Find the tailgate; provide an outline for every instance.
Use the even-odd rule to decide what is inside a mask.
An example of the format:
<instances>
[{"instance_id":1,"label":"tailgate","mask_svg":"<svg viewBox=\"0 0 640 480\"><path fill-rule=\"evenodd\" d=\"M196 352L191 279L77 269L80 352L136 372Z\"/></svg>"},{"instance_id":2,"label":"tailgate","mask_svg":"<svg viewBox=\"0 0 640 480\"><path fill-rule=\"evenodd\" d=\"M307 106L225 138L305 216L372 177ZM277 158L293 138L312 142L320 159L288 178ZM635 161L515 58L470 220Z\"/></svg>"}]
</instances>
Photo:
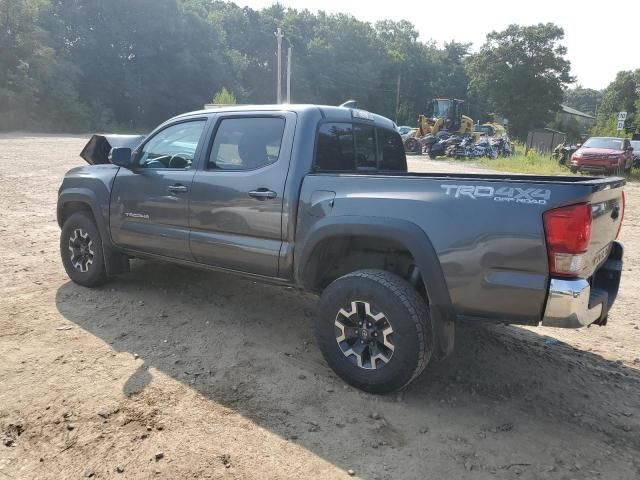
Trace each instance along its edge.
<instances>
[{"instance_id":1,"label":"tailgate","mask_svg":"<svg viewBox=\"0 0 640 480\"><path fill-rule=\"evenodd\" d=\"M620 229L623 218L624 206L624 196L622 184L618 183L610 186L593 194L591 200L592 218L591 237L587 252L584 259L584 268L580 276L586 278L592 275L598 267L604 263L608 257L610 252L613 240L615 240Z\"/></svg>"}]
</instances>

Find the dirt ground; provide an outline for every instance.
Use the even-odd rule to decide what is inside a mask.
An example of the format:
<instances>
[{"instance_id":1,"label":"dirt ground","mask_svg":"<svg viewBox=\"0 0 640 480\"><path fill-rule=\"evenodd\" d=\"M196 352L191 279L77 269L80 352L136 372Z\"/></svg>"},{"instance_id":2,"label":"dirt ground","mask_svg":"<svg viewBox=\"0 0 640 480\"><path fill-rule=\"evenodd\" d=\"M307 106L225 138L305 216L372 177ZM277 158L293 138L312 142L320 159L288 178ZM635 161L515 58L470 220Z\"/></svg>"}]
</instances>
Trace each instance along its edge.
<instances>
[{"instance_id":1,"label":"dirt ground","mask_svg":"<svg viewBox=\"0 0 640 480\"><path fill-rule=\"evenodd\" d=\"M460 324L455 354L445 361L431 363L422 376L399 395L371 396L344 385L327 367L313 341L312 320L316 298L291 289L263 285L222 274L197 271L161 263L133 261L131 273L93 291L70 283L60 263L55 212L57 189L66 170L83 162L78 156L86 138L62 136L0 135L0 479L113 478L226 478L249 479L335 478L400 479L640 479L640 351L639 282L635 273L640 270L640 185L627 185L627 209L621 238L626 243L626 262L621 292L607 326L576 330L519 327L494 324ZM412 158L412 169L461 171L473 167Z\"/></svg>"}]
</instances>

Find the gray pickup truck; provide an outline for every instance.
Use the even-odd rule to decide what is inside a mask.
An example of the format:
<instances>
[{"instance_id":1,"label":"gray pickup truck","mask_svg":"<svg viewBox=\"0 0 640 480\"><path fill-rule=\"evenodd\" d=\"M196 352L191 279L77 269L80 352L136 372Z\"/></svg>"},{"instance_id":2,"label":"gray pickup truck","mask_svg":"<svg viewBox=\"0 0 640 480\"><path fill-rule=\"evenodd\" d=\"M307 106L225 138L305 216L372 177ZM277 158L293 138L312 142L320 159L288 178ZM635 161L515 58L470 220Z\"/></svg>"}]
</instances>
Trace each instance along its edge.
<instances>
[{"instance_id":1,"label":"gray pickup truck","mask_svg":"<svg viewBox=\"0 0 640 480\"><path fill-rule=\"evenodd\" d=\"M320 294L315 330L317 343L329 365L347 382L369 392L382 393L403 387L419 375L432 357L443 358L453 350L455 325L458 320L491 320L516 324L575 328L593 324L604 325L618 291L624 247L616 241L624 213L623 178L409 173L401 139L391 120L362 110L310 105L233 107L187 113L168 120L146 137L94 136L80 155L91 164L68 171L59 191L57 216L61 231L60 247L63 265L72 281L91 288L129 269L129 258L157 259L244 275L251 279L296 286Z\"/></svg>"}]
</instances>

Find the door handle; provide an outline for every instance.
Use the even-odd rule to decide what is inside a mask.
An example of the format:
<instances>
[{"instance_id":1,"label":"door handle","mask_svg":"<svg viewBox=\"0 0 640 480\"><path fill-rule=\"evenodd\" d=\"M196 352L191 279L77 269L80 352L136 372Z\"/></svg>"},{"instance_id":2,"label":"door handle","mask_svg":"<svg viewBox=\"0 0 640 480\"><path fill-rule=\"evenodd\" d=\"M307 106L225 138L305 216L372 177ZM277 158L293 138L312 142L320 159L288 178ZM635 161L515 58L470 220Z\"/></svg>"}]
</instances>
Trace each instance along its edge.
<instances>
[{"instance_id":1,"label":"door handle","mask_svg":"<svg viewBox=\"0 0 640 480\"><path fill-rule=\"evenodd\" d=\"M249 196L256 199L260 200L273 199L277 197L277 193L274 191L264 188L259 188L261 189L254 190L249 192Z\"/></svg>"},{"instance_id":2,"label":"door handle","mask_svg":"<svg viewBox=\"0 0 640 480\"><path fill-rule=\"evenodd\" d=\"M188 191L187 187L181 184L173 184L175 185L171 185L167 188L169 192L176 193L184 193Z\"/></svg>"}]
</instances>

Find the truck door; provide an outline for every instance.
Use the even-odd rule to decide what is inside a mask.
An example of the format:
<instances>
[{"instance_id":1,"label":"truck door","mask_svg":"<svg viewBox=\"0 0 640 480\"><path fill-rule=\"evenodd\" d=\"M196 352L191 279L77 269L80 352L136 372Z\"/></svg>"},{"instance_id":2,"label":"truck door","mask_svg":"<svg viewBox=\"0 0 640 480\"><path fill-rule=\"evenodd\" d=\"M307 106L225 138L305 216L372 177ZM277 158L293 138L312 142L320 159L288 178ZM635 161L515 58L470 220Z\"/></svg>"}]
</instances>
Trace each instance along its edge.
<instances>
[{"instance_id":1,"label":"truck door","mask_svg":"<svg viewBox=\"0 0 640 480\"><path fill-rule=\"evenodd\" d=\"M245 112L218 115L211 140L194 178L190 200L191 250L196 261L218 267L274 277L278 275L278 261L282 240L282 213L285 182L288 171L296 117L292 112Z\"/></svg>"},{"instance_id":2,"label":"truck door","mask_svg":"<svg viewBox=\"0 0 640 480\"><path fill-rule=\"evenodd\" d=\"M205 128L207 121L206 117L181 121L165 126L151 135L147 141L134 152L134 168L130 170L121 167L116 177L111 196L110 213L110 225L113 242L117 245L128 249L182 259L192 260L188 242L189 233L188 214L188 201L196 164L202 147Z\"/></svg>"}]
</instances>

